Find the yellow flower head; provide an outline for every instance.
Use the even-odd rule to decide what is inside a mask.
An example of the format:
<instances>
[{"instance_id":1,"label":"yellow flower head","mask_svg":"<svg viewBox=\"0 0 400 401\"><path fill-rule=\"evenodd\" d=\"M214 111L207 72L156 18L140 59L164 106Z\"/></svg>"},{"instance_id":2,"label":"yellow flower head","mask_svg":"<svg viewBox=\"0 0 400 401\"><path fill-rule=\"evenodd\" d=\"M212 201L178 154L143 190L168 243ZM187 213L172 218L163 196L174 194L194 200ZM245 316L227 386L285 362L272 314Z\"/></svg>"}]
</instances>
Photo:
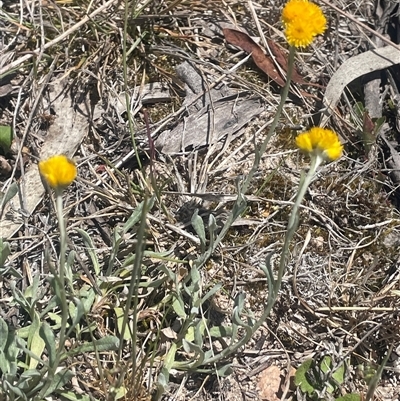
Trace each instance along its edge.
<instances>
[{"instance_id":1,"label":"yellow flower head","mask_svg":"<svg viewBox=\"0 0 400 401\"><path fill-rule=\"evenodd\" d=\"M304 152L321 157L325 160L335 160L341 157L343 149L343 147L336 133L331 130L318 127L315 127L297 136L296 141L297 146Z\"/></svg>"},{"instance_id":2,"label":"yellow flower head","mask_svg":"<svg viewBox=\"0 0 400 401\"><path fill-rule=\"evenodd\" d=\"M77 169L75 163L64 155L57 155L44 160L39 162L38 167L41 175L46 182L54 189L63 189L69 186L76 177L77 173Z\"/></svg>"},{"instance_id":3,"label":"yellow flower head","mask_svg":"<svg viewBox=\"0 0 400 401\"><path fill-rule=\"evenodd\" d=\"M290 45L296 47L305 47L312 43L315 36L324 32L326 28L326 19L319 6L306 0L290 0L285 6L282 13L282 19L285 30L285 35L289 44Z\"/></svg>"}]
</instances>

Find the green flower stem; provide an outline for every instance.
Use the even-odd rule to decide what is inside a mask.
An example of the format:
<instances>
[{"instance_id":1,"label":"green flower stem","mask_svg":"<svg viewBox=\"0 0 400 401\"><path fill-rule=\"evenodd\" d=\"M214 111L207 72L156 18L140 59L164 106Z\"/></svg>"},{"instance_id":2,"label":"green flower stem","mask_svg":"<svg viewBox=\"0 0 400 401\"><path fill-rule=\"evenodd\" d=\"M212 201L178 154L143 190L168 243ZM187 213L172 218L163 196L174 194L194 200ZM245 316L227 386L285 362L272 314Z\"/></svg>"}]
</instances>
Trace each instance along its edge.
<instances>
[{"instance_id":1,"label":"green flower stem","mask_svg":"<svg viewBox=\"0 0 400 401\"><path fill-rule=\"evenodd\" d=\"M287 258L289 253L289 246L298 227L298 211L308 188L319 166L323 161L322 157L318 155L313 155L311 158L311 163L310 168L305 177L301 179L295 201L289 219L281 254L277 280L274 281L273 289L270 287L272 293L268 296L268 300L262 315L252 328L253 333L262 325L269 316L277 298L278 293L281 287L282 279L285 271ZM240 345L246 343L245 339Z\"/></svg>"},{"instance_id":2,"label":"green flower stem","mask_svg":"<svg viewBox=\"0 0 400 401\"><path fill-rule=\"evenodd\" d=\"M273 275L269 259L267 261L267 267L265 270L268 280L268 299L262 314L258 320L250 324L241 323L241 327L246 331L240 340L231 344L216 355L207 359L203 364L211 364L219 361L235 352L243 345L247 343L259 327L264 324L266 320L269 316L277 298L281 285L286 266L286 262L289 254L289 247L298 226L298 211L307 190L317 170L323 159L320 155L315 154L311 156L311 165L307 174L301 179L295 201L289 219L282 249L277 279L273 280ZM295 47L291 46L290 48L287 78L286 83L282 91L281 99L276 114L270 127L267 135L260 147L255 149L255 157L253 165L241 188L238 188L238 196L233 209L231 217L232 221L228 221L215 242L215 246L220 242L237 215L243 210L245 202L243 195L247 192L251 181L259 166L262 155L265 153L268 143L275 131L284 107L289 91L291 78L294 66ZM209 256L208 254L199 263L198 267L205 263Z\"/></svg>"},{"instance_id":3,"label":"green flower stem","mask_svg":"<svg viewBox=\"0 0 400 401\"><path fill-rule=\"evenodd\" d=\"M236 343L231 344L217 355L207 360L207 363L214 363L231 354L248 342L255 332L265 321L269 316L276 299L276 295L280 288L285 265L284 261L288 251L289 244L294 234L296 226L295 221L296 211L291 213L294 217L290 220L294 220L289 224L295 228L286 232L285 242L287 250L282 252L281 263L282 267L279 268L278 279L270 287L272 294L268 295L268 300L262 315L251 327L247 326L245 335ZM274 134L280 118L289 92L292 74L294 65L295 47L290 45L288 66L286 83L282 91L280 102L278 106L277 111L269 129L268 134L259 148L255 147L255 156L252 168L239 191L239 195L235 203L234 210L243 210L243 196L247 191L254 175L257 171L262 157L273 134ZM225 233L229 228L231 222L227 223L215 243L215 247L221 240ZM298 200L296 203L298 208L307 188L305 187L301 195L299 190ZM311 181L312 176L307 183ZM232 219L234 220L233 214Z\"/></svg>"},{"instance_id":4,"label":"green flower stem","mask_svg":"<svg viewBox=\"0 0 400 401\"><path fill-rule=\"evenodd\" d=\"M277 279L274 284L274 294L273 303L274 303L281 286L283 276L285 271L287 258L289 253L289 246L298 227L298 211L307 190L319 166L323 161L322 157L318 155L312 155L310 168L304 179L301 179L295 201L289 219L281 255Z\"/></svg>"},{"instance_id":5,"label":"green flower stem","mask_svg":"<svg viewBox=\"0 0 400 401\"><path fill-rule=\"evenodd\" d=\"M136 2L133 2L133 7L128 0L125 0L124 5L124 16L122 48L123 58L122 56L123 78L123 86L125 94L126 110L130 135L137 162L140 170L142 169L142 163L140 157L135 134L136 131L133 122L133 118L131 110L131 100L129 95L130 91L129 88L128 57L130 52L137 48L147 34L146 30L139 36L129 50L127 49L128 37L130 38L128 32L128 28L130 25L130 18L134 19L139 16L142 9L136 11Z\"/></svg>"},{"instance_id":6,"label":"green flower stem","mask_svg":"<svg viewBox=\"0 0 400 401\"><path fill-rule=\"evenodd\" d=\"M286 83L282 91L280 102L277 109L275 116L272 122L267 135L260 147L255 149L255 156L254 160L253 165L246 179L243 184L242 190L244 195L248 189L252 179L255 173L257 172L262 156L265 152L268 144L275 131L282 113L289 92L294 64L295 48L294 46L290 46L289 51L289 56Z\"/></svg>"},{"instance_id":7,"label":"green flower stem","mask_svg":"<svg viewBox=\"0 0 400 401\"><path fill-rule=\"evenodd\" d=\"M232 224L245 208L245 201L244 197L250 185L252 179L257 171L263 154L265 153L268 143L275 132L278 123L289 92L294 63L295 47L291 46L290 45L288 66L286 83L282 91L280 102L278 106L277 111L269 129L268 134L259 148L255 147L255 155L253 165L249 173L240 188L238 186L238 195L233 208L233 211L211 248L200 258L197 268L199 268L204 265L214 251L222 240L230 228Z\"/></svg>"},{"instance_id":8,"label":"green flower stem","mask_svg":"<svg viewBox=\"0 0 400 401\"><path fill-rule=\"evenodd\" d=\"M283 275L285 270L286 261L289 249L289 245L297 228L297 211L303 198L312 176L305 187L300 186L298 195L289 220L288 227L285 237L284 245L282 250L277 280L275 280L272 290L272 294L270 295L266 306L261 317L255 324L253 328L253 333L257 330L270 314L271 311L277 297L277 294L280 289ZM247 191L250 183L259 166L263 154L265 153L268 143L275 132L277 126L283 110L289 92L294 65L294 60L296 48L290 45L286 83L282 91L280 103L279 103L276 114L270 127L267 135L259 149L256 148L254 162L251 170L244 183L242 189L244 195ZM237 201L239 203L239 197Z\"/></svg>"},{"instance_id":9,"label":"green flower stem","mask_svg":"<svg viewBox=\"0 0 400 401\"><path fill-rule=\"evenodd\" d=\"M66 261L65 257L66 249L66 230L65 221L63 215L63 207L62 190L57 188L56 193L56 211L58 220L60 236L60 246L59 269L59 274L57 278L56 278L59 284L59 294L62 308L61 311L61 323L59 345L57 355L59 358L64 348L66 328L67 324L68 316L68 306L66 297L65 286L65 267Z\"/></svg>"},{"instance_id":10,"label":"green flower stem","mask_svg":"<svg viewBox=\"0 0 400 401\"><path fill-rule=\"evenodd\" d=\"M233 211L213 245L206 254L203 255L197 267L200 268L208 259L222 240L234 221L243 211L245 207L245 201L244 197L250 185L252 179L257 171L263 154L265 153L268 143L275 132L278 123L289 92L294 63L295 51L295 47L291 46L290 45L288 66L286 83L282 91L280 102L278 106L277 111L269 129L268 134L259 148L255 147L255 155L253 165L249 173L240 188L238 183L238 195L233 208Z\"/></svg>"},{"instance_id":11,"label":"green flower stem","mask_svg":"<svg viewBox=\"0 0 400 401\"><path fill-rule=\"evenodd\" d=\"M54 362L49 368L45 383L37 397L35 397L34 401L38 401L44 398L54 379L56 372L64 353L66 331L68 320L68 307L65 286L65 268L66 260L65 256L66 250L66 232L65 221L63 215L63 202L62 195L63 191L60 187L55 189L56 199L56 212L58 221L60 238L59 273L54 275L55 285L55 294L59 297L61 305L61 323L58 348L54 360Z\"/></svg>"}]
</instances>

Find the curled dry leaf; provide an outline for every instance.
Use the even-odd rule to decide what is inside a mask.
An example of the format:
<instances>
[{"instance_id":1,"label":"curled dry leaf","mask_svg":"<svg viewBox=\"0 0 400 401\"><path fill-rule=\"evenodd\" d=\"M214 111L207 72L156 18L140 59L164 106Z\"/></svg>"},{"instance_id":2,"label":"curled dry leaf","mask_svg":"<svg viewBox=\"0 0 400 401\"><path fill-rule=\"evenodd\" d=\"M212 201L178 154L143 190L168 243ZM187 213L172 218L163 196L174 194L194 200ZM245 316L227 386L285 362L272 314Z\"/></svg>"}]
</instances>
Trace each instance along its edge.
<instances>
[{"instance_id":1,"label":"curled dry leaf","mask_svg":"<svg viewBox=\"0 0 400 401\"><path fill-rule=\"evenodd\" d=\"M258 68L259 68L265 73L280 86L284 86L285 82L284 81L277 70L271 58L264 54L263 50L245 33L240 31L228 28L224 28L223 30L225 38L227 42L238 47L251 54L254 61Z\"/></svg>"},{"instance_id":2,"label":"curled dry leaf","mask_svg":"<svg viewBox=\"0 0 400 401\"><path fill-rule=\"evenodd\" d=\"M266 55L259 45L256 44L246 33L236 30L228 28L224 28L223 30L225 38L227 42L238 47L251 54L254 61L258 68L259 68L273 80L282 87L285 85L285 81L279 73L271 57ZM287 73L287 63L286 57L278 46L273 42L269 40L269 44L271 51L278 62ZM292 74L292 81L299 84L305 84L320 87L320 85L307 83L294 68ZM319 99L318 97L301 90L297 91L304 97ZM290 91L297 96L299 95L292 91Z\"/></svg>"},{"instance_id":3,"label":"curled dry leaf","mask_svg":"<svg viewBox=\"0 0 400 401\"><path fill-rule=\"evenodd\" d=\"M380 48L374 49L347 59L332 76L327 86L324 96L323 102L326 108L321 116L321 120L319 124L322 128L326 125L332 113L334 113L335 109L346 86L354 80L368 73L384 69L400 63L400 51L392 46L387 46Z\"/></svg>"},{"instance_id":4,"label":"curled dry leaf","mask_svg":"<svg viewBox=\"0 0 400 401\"><path fill-rule=\"evenodd\" d=\"M171 327L167 327L163 329L161 329L161 332L165 339L174 340L178 338L177 334Z\"/></svg>"},{"instance_id":5,"label":"curled dry leaf","mask_svg":"<svg viewBox=\"0 0 400 401\"><path fill-rule=\"evenodd\" d=\"M240 48L249 53L251 53L254 61L258 67L280 86L284 86L285 83L283 79L276 68L272 58L266 55L259 45L252 40L246 33L237 30L226 28L223 31L227 42ZM287 72L288 65L288 61L286 56L280 47L273 40L267 40L271 52L284 71ZM292 73L292 81L299 84L309 84L301 76L295 67Z\"/></svg>"}]
</instances>

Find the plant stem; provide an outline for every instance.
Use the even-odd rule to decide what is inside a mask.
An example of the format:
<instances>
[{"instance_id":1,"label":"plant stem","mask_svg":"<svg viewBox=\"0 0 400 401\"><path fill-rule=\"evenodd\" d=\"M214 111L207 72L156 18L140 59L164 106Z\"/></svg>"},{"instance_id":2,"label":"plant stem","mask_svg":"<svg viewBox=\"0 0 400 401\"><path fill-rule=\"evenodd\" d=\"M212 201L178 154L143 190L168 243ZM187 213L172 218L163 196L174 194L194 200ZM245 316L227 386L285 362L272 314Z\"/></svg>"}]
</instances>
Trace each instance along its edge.
<instances>
[{"instance_id":1,"label":"plant stem","mask_svg":"<svg viewBox=\"0 0 400 401\"><path fill-rule=\"evenodd\" d=\"M295 47L291 46L290 49L286 83L282 91L280 102L278 106L277 111L269 129L268 134L259 148L255 147L255 156L253 165L248 175L241 188L238 188L238 195L234 207L234 211L244 210L244 196L247 191L254 175L257 171L263 154L265 153L268 143L275 131L280 118L289 92L292 73L294 65ZM231 344L217 355L208 359L206 363L210 364L216 362L233 353L243 345L247 343L255 332L265 321L269 315L275 302L277 293L280 287L284 270L284 264L282 261L283 269L280 268L277 281L275 281L274 286L269 286L272 293L268 295L268 300L262 315L251 327L245 325L246 333L237 343ZM236 218L233 211L230 219L225 225L219 236L215 242L215 247L220 242L232 223ZM295 231L295 227L291 232L287 231L285 242L287 249ZM288 251L283 250L282 254L284 258ZM300 198L296 208L298 209L302 198ZM292 220L291 226L296 227L296 224ZM293 220L295 220L296 212L294 215ZM208 259L205 257L203 263ZM303 194L304 195L306 187Z\"/></svg>"},{"instance_id":2,"label":"plant stem","mask_svg":"<svg viewBox=\"0 0 400 401\"><path fill-rule=\"evenodd\" d=\"M128 122L129 131L131 136L132 145L134 149L137 162L140 170L142 168L142 164L140 159L135 136L135 132L133 124L133 119L130 105L131 105L129 92L128 79L128 52L127 48L128 28L128 24L130 12L129 0L125 0L124 5L124 18L122 48L123 83L123 86L125 94L126 106L126 110ZM139 44L143 37L141 37L136 43L135 47ZM132 6L135 11L136 2Z\"/></svg>"},{"instance_id":3,"label":"plant stem","mask_svg":"<svg viewBox=\"0 0 400 401\"><path fill-rule=\"evenodd\" d=\"M56 360L61 357L61 354L64 348L66 329L68 317L68 306L66 297L65 286L65 265L66 261L65 257L66 249L66 230L65 221L63 215L63 207L62 190L58 189L56 191L56 208L59 227L60 237L60 246L59 269L58 284L59 282L59 293L61 304L61 323L59 345Z\"/></svg>"},{"instance_id":4,"label":"plant stem","mask_svg":"<svg viewBox=\"0 0 400 401\"><path fill-rule=\"evenodd\" d=\"M63 208L62 189L58 188L55 190L56 196L56 213L58 221L60 238L59 270L59 272L54 273L54 287L56 296L59 296L61 313L61 322L58 348L54 359L54 363L50 365L45 383L37 397L33 400L38 401L44 399L49 388L52 384L58 367L64 353L66 331L68 320L68 308L65 285L65 266L66 260L65 256L66 250L66 229L63 214Z\"/></svg>"},{"instance_id":5,"label":"plant stem","mask_svg":"<svg viewBox=\"0 0 400 401\"><path fill-rule=\"evenodd\" d=\"M274 118L267 135L259 149L255 146L255 156L252 168L240 188L238 183L238 195L234 205L233 210L220 233L216 239L213 245L201 258L197 267L199 268L204 265L219 244L223 239L233 223L245 208L246 201L244 197L250 185L252 178L257 171L263 154L265 153L268 143L275 131L284 107L289 91L294 63L295 47L291 46L289 52L289 58L286 83L282 91L281 98Z\"/></svg>"},{"instance_id":6,"label":"plant stem","mask_svg":"<svg viewBox=\"0 0 400 401\"><path fill-rule=\"evenodd\" d=\"M274 284L274 303L281 286L283 276L285 271L287 258L289 253L289 246L298 227L299 220L298 217L298 211L300 207L301 203L310 184L314 176L319 165L322 163L323 159L319 156L313 156L311 159L311 163L310 168L304 179L300 181L298 192L296 196L296 199L291 212L288 223L281 255L277 279Z\"/></svg>"},{"instance_id":7,"label":"plant stem","mask_svg":"<svg viewBox=\"0 0 400 401\"><path fill-rule=\"evenodd\" d=\"M253 165L244 183L242 189L244 195L247 191L251 181L254 175L257 171L261 160L262 155L265 153L267 146L273 134L274 134L280 118L289 92L294 63L295 47L290 46L289 55L288 68L287 72L286 83L282 91L281 98L274 118L269 129L266 137L261 145L259 149L255 148L255 156L254 160Z\"/></svg>"}]
</instances>

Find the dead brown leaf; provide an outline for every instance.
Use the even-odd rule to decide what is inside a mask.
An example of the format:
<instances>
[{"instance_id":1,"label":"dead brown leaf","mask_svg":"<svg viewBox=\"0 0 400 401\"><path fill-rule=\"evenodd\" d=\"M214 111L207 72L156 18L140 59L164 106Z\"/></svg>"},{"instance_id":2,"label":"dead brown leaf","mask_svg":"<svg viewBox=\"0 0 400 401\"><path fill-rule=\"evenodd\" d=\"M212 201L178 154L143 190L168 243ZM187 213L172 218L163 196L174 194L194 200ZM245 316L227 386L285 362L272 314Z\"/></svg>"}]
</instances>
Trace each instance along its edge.
<instances>
[{"instance_id":1,"label":"dead brown leaf","mask_svg":"<svg viewBox=\"0 0 400 401\"><path fill-rule=\"evenodd\" d=\"M258 68L259 68L273 80L282 87L285 85L285 81L279 73L271 57L267 56L264 52L246 33L230 28L224 28L223 30L225 38L227 42L236 46L251 54L254 61ZM268 43L272 52L280 65L287 72L288 63L286 57L280 48L271 39ZM321 87L321 85L309 83L303 79L294 67L292 74L292 81L299 84L304 84ZM302 90L298 90L300 94L305 97L319 99L319 98ZM291 92L297 96L297 94L291 90Z\"/></svg>"},{"instance_id":2,"label":"dead brown leaf","mask_svg":"<svg viewBox=\"0 0 400 401\"><path fill-rule=\"evenodd\" d=\"M227 42L238 47L251 54L254 61L258 68L259 68L273 80L279 85L283 87L286 84L275 67L274 63L271 58L264 53L260 46L257 45L246 33L236 30L228 28L224 28L223 30L225 38Z\"/></svg>"}]
</instances>

